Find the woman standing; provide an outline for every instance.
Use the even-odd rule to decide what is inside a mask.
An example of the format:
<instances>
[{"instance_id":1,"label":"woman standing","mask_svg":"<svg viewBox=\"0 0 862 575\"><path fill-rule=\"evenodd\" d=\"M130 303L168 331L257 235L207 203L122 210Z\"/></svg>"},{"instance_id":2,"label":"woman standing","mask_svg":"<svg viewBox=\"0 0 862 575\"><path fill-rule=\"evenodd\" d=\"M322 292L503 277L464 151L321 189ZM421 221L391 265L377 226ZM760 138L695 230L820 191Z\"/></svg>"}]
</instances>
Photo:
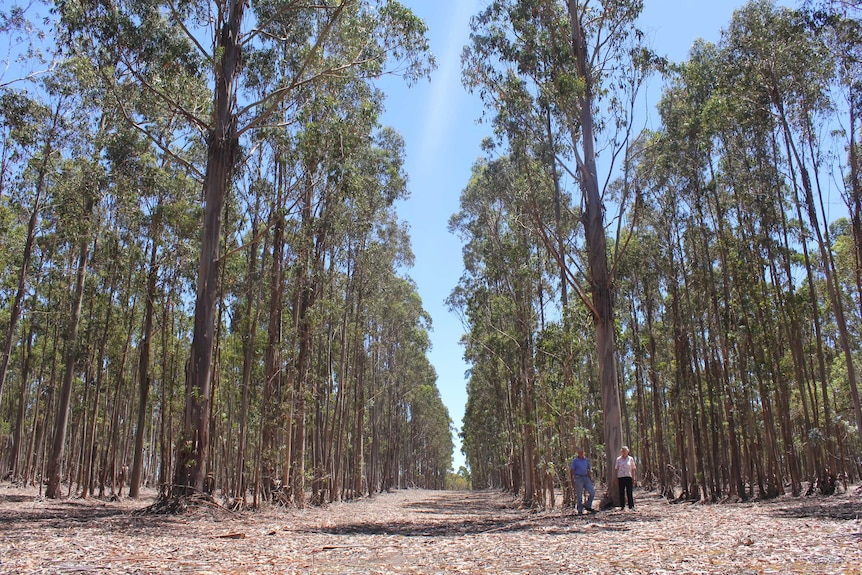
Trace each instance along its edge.
<instances>
[{"instance_id":1,"label":"woman standing","mask_svg":"<svg viewBox=\"0 0 862 575\"><path fill-rule=\"evenodd\" d=\"M616 459L615 468L619 489L620 509L624 509L626 502L630 510L634 510L633 488L636 470L636 464L634 458L629 455L629 450L627 446L621 447L621 455Z\"/></svg>"}]
</instances>

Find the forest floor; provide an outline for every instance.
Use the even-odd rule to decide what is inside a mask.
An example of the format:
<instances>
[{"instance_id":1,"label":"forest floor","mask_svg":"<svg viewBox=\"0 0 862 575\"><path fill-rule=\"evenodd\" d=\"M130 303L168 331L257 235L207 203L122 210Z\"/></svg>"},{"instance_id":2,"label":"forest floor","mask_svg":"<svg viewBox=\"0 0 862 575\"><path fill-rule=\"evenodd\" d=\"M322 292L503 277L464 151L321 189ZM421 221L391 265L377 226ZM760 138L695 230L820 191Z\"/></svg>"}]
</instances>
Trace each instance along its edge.
<instances>
[{"instance_id":1,"label":"forest floor","mask_svg":"<svg viewBox=\"0 0 862 575\"><path fill-rule=\"evenodd\" d=\"M538 511L522 510L510 495L491 491L471 492L404 490L326 507L237 513L212 505L197 506L182 515L146 514L139 511L153 502L152 493L142 499L111 502L79 499L46 500L36 492L0 483L0 574L286 574L295 575L326 574L668 574L862 574L862 487L831 497L783 497L769 501L729 504L672 504L651 493L635 490L636 509L578 515L570 509Z\"/></svg>"}]
</instances>

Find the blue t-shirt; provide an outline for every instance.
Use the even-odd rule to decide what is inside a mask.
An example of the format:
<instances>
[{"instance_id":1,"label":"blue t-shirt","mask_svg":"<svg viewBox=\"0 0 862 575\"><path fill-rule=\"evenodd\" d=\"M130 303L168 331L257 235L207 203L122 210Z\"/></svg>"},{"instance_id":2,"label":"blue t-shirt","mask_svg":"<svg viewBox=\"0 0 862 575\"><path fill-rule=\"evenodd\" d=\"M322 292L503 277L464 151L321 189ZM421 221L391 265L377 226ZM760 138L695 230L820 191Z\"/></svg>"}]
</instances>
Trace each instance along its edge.
<instances>
[{"instance_id":1,"label":"blue t-shirt","mask_svg":"<svg viewBox=\"0 0 862 575\"><path fill-rule=\"evenodd\" d=\"M582 459L576 456L571 463L571 469L575 475L587 475L590 469L589 459L585 457Z\"/></svg>"}]
</instances>

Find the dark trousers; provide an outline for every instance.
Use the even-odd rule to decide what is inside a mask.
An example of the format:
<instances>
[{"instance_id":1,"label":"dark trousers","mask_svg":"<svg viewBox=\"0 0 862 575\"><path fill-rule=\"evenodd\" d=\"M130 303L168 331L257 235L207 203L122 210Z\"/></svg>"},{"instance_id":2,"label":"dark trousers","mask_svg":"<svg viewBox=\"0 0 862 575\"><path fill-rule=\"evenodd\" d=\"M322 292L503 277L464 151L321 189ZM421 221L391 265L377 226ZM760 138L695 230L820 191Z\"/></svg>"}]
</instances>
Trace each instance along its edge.
<instances>
[{"instance_id":1,"label":"dark trousers","mask_svg":"<svg viewBox=\"0 0 862 575\"><path fill-rule=\"evenodd\" d=\"M623 508L627 502L629 508L634 509L633 492L633 477L618 477L619 491L620 507Z\"/></svg>"}]
</instances>

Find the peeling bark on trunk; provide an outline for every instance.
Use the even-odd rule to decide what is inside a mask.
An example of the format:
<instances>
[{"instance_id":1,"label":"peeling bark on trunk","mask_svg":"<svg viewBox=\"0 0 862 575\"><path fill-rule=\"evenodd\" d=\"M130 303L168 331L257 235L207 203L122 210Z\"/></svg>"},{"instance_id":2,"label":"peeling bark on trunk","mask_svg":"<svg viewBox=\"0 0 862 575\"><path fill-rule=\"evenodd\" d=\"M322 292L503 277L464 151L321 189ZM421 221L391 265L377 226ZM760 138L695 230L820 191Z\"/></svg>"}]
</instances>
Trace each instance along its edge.
<instances>
[{"instance_id":1,"label":"peeling bark on trunk","mask_svg":"<svg viewBox=\"0 0 862 575\"><path fill-rule=\"evenodd\" d=\"M235 84L238 78L241 58L240 29L246 4L245 0L230 0L229 19L222 24L217 46L221 58L215 65L215 83L213 109L214 126L209 135L207 163L204 185L205 208L195 310L194 332L187 375L187 391L182 434L177 443L177 458L172 495L185 496L203 492L207 472L210 443L210 410L218 270L223 206L227 189L232 177L238 145L235 112Z\"/></svg>"},{"instance_id":2,"label":"peeling bark on trunk","mask_svg":"<svg viewBox=\"0 0 862 575\"><path fill-rule=\"evenodd\" d=\"M586 36L578 11L578 3L573 0L569 0L568 9L572 30L578 77L584 81L584 88L579 97L581 138L583 153L583 161L579 168L580 185L584 198L585 209L583 219L588 257L588 271L592 295L593 317L595 323L598 367L602 398L604 440L607 455L605 475L608 491L605 498L617 503L619 498L614 470L615 458L622 445L621 413L618 381L617 377L612 288L603 218L603 209L599 189L594 143L595 137L593 120L594 86L586 52ZM578 141L577 136L573 133L573 141Z\"/></svg>"}]
</instances>

